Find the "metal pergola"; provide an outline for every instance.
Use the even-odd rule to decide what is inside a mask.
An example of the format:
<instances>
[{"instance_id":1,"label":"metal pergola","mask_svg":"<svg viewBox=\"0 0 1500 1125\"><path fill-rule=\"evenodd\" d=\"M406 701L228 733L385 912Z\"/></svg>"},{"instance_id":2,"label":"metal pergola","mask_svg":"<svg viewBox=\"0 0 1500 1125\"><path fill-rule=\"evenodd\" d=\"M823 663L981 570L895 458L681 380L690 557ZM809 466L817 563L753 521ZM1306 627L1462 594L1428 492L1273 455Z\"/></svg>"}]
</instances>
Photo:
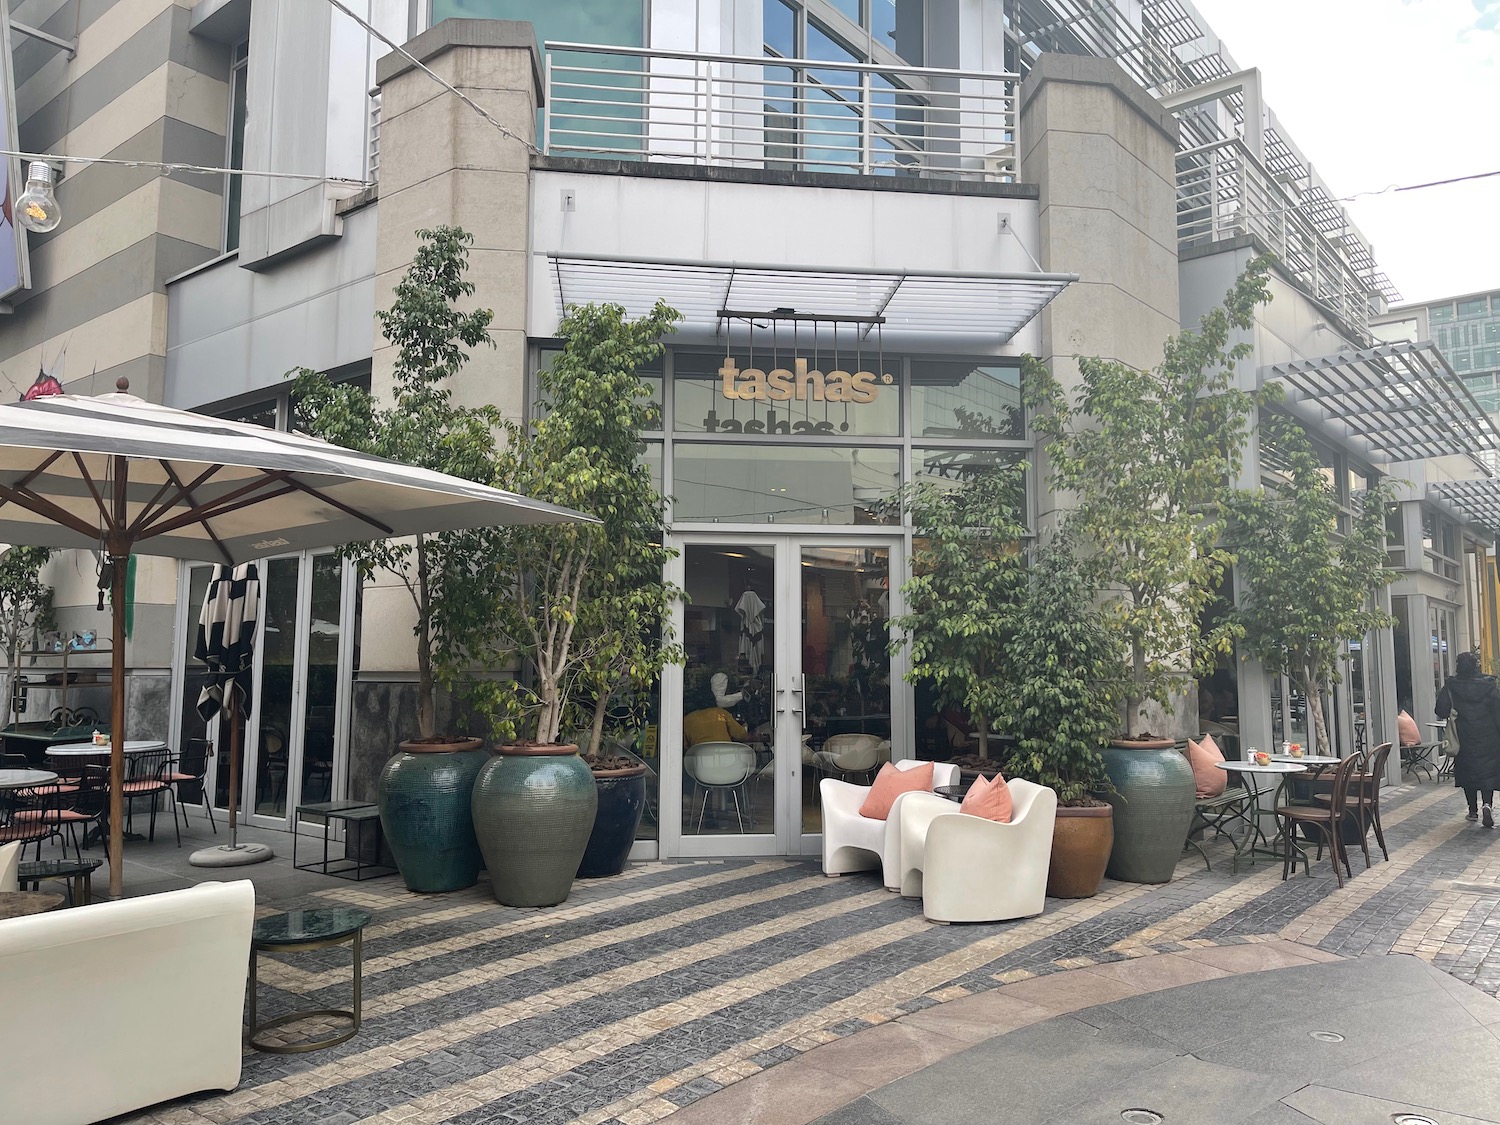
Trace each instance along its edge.
<instances>
[{"instance_id":1,"label":"metal pergola","mask_svg":"<svg viewBox=\"0 0 1500 1125\"><path fill-rule=\"evenodd\" d=\"M1469 456L1488 475L1482 456L1500 448L1500 431L1434 344L1425 342L1388 344L1316 358L1274 364L1260 370L1261 382L1281 381L1293 412L1308 418L1338 438L1357 444L1372 461L1390 463L1449 456Z\"/></svg>"},{"instance_id":2,"label":"metal pergola","mask_svg":"<svg viewBox=\"0 0 1500 1125\"><path fill-rule=\"evenodd\" d=\"M1428 485L1427 496L1445 501L1453 506L1470 522L1484 527L1494 534L1500 535L1500 478L1487 477L1483 478L1437 482Z\"/></svg>"},{"instance_id":3,"label":"metal pergola","mask_svg":"<svg viewBox=\"0 0 1500 1125\"><path fill-rule=\"evenodd\" d=\"M683 314L682 332L698 336L719 334L727 319L743 320L761 314L768 320L792 319L879 325L886 340L943 337L991 346L1006 343L1078 276L1074 274L954 272L815 267L550 254L559 312L589 301L621 304L631 318L646 314L659 298Z\"/></svg>"}]
</instances>

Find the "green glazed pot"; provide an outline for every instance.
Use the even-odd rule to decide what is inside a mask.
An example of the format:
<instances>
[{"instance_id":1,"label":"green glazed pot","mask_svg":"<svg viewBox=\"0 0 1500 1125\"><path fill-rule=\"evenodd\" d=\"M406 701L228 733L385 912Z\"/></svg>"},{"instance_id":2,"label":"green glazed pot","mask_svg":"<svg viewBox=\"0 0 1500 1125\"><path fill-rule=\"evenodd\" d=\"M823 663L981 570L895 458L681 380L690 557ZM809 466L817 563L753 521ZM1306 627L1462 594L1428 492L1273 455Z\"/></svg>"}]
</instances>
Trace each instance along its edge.
<instances>
[{"instance_id":1,"label":"green glazed pot","mask_svg":"<svg viewBox=\"0 0 1500 1125\"><path fill-rule=\"evenodd\" d=\"M567 899L595 820L598 796L592 772L571 745L515 745L504 747L480 769L472 794L473 822L497 902L507 906L538 907L555 905Z\"/></svg>"},{"instance_id":2,"label":"green glazed pot","mask_svg":"<svg viewBox=\"0 0 1500 1125\"><path fill-rule=\"evenodd\" d=\"M1105 796L1113 808L1114 842L1107 870L1108 877L1134 883L1169 883L1183 851L1195 801L1196 790L1192 770L1185 757L1169 740L1149 743L1113 744L1102 751L1107 771L1116 791Z\"/></svg>"},{"instance_id":3,"label":"green glazed pot","mask_svg":"<svg viewBox=\"0 0 1500 1125\"><path fill-rule=\"evenodd\" d=\"M446 892L474 886L482 862L471 815L471 790L485 759L479 738L460 742L434 745L408 742L383 766L378 783L378 803L382 829L407 887L414 892Z\"/></svg>"}]
</instances>

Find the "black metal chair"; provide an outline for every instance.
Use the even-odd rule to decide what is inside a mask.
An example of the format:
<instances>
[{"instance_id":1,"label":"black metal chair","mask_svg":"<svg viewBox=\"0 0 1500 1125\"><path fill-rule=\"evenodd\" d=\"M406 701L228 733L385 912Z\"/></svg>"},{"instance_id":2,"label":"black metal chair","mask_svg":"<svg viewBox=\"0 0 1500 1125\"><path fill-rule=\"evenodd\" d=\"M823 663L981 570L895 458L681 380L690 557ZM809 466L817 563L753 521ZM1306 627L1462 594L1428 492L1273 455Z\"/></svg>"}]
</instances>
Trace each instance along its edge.
<instances>
[{"instance_id":1,"label":"black metal chair","mask_svg":"<svg viewBox=\"0 0 1500 1125\"><path fill-rule=\"evenodd\" d=\"M176 759L170 762L166 777L172 796L172 803L175 828L178 810L182 803L182 787L186 786L191 790L196 784L197 792L215 835L217 830L214 820L212 803L206 782L206 777L209 757L212 752L212 742L205 738L193 738L188 740L187 747ZM187 826L186 809L182 808L182 825ZM180 846L180 830L178 836Z\"/></svg>"},{"instance_id":2,"label":"black metal chair","mask_svg":"<svg viewBox=\"0 0 1500 1125\"><path fill-rule=\"evenodd\" d=\"M128 820L133 817L133 808L136 800L149 797L151 801L148 839L154 842L154 833L157 811L162 794L171 792L169 777L172 765L172 755L169 750L161 749L134 755L129 760L126 780L123 785L123 796L126 806ZM176 818L174 814L174 830L179 848L181 841Z\"/></svg>"}]
</instances>

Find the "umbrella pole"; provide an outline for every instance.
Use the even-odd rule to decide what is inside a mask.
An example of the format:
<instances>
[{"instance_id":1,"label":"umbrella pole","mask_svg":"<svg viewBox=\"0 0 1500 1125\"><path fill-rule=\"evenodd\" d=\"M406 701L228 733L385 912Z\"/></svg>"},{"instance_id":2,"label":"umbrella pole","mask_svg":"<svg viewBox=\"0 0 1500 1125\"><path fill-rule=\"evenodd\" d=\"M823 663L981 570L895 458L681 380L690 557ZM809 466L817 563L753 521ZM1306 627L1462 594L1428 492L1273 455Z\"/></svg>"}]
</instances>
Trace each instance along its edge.
<instances>
[{"instance_id":1,"label":"umbrella pole","mask_svg":"<svg viewBox=\"0 0 1500 1125\"><path fill-rule=\"evenodd\" d=\"M123 897L124 761L125 721L125 592L128 556L110 553L112 606L111 701L111 736L109 800L109 892L111 900Z\"/></svg>"},{"instance_id":2,"label":"umbrella pole","mask_svg":"<svg viewBox=\"0 0 1500 1125\"><path fill-rule=\"evenodd\" d=\"M239 687L231 680L229 697L231 705L227 719L230 730L230 746L229 821L230 849L237 848L237 808L240 783L240 763L241 749L239 703Z\"/></svg>"}]
</instances>

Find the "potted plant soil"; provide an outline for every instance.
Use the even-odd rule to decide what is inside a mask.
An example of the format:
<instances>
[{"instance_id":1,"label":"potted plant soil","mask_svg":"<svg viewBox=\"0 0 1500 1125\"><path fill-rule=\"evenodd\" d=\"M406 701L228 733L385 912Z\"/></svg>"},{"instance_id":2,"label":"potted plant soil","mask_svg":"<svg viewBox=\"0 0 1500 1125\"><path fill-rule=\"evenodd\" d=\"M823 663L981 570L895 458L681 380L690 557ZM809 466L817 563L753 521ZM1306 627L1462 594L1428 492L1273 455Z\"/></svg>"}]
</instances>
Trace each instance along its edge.
<instances>
[{"instance_id":1,"label":"potted plant soil","mask_svg":"<svg viewBox=\"0 0 1500 1125\"><path fill-rule=\"evenodd\" d=\"M292 384L299 428L339 445L485 483L493 481L499 454L496 435L503 420L494 408L455 406L448 384L469 357L465 349L492 343L486 331L493 315L489 310L458 311L457 302L474 294L474 285L464 279L471 236L455 227L418 231L424 242L397 288L391 308L378 313L385 336L397 348L390 403L386 406L357 386L334 383L323 373L301 368ZM459 621L445 611L465 582L464 538L456 532L350 546L343 551L366 581L380 571L394 576L410 595L415 613L418 736L402 742L379 776L378 797L382 828L408 889L421 892L451 891L474 885L482 862L470 813L470 792L484 759L479 738L437 730L438 680L458 679L468 646L489 627L481 621Z\"/></svg>"},{"instance_id":2,"label":"potted plant soil","mask_svg":"<svg viewBox=\"0 0 1500 1125\"><path fill-rule=\"evenodd\" d=\"M597 522L489 529L477 534L466 616L489 620L493 630L492 658L497 665L521 656L530 680L492 680L485 684L493 711L533 737L503 746L479 774L471 798L474 821L497 901L511 906L545 906L564 901L599 825L588 872L617 873L626 861L644 803L644 766L600 751L605 714L618 692L651 686L665 662L676 657L666 629L674 591L663 582L663 500L640 456L642 434L655 420L650 389L638 372L658 355L679 314L659 302L649 315L630 322L617 304L571 307L559 328L565 349L538 379L544 404L536 419L507 425L499 477L504 488L591 514ZM587 758L559 736L585 699L592 705Z\"/></svg>"},{"instance_id":3,"label":"potted plant soil","mask_svg":"<svg viewBox=\"0 0 1500 1125\"><path fill-rule=\"evenodd\" d=\"M1085 564L1105 595L1106 621L1122 639L1125 690L1124 735L1102 753L1113 790L1115 843L1108 871L1112 877L1135 882L1170 881L1191 819L1195 790L1191 769L1172 738L1143 738L1145 722L1166 722L1189 695L1189 654L1205 652L1198 622L1231 560L1222 538L1225 508L1237 479L1250 419L1277 392L1240 390L1235 367L1252 356L1251 333L1257 306L1268 300L1268 256L1253 261L1228 294L1224 305L1205 314L1197 331L1187 330L1166 342L1162 363L1147 371L1113 360L1079 357L1076 384L1066 389L1046 365L1028 356L1024 372L1025 394L1051 470L1050 485L1074 500L1064 524L1090 551Z\"/></svg>"},{"instance_id":4,"label":"potted plant soil","mask_svg":"<svg viewBox=\"0 0 1500 1125\"><path fill-rule=\"evenodd\" d=\"M1082 898L1097 893L1113 847L1113 806L1096 795L1111 788L1101 751L1117 727L1120 642L1097 607L1096 589L1088 582L1068 541L1061 536L1035 551L1015 631L1005 652L1013 675L1004 721L1017 733L1017 747L1008 760L1011 773L1055 790L1058 800L1047 894L1059 898Z\"/></svg>"}]
</instances>

